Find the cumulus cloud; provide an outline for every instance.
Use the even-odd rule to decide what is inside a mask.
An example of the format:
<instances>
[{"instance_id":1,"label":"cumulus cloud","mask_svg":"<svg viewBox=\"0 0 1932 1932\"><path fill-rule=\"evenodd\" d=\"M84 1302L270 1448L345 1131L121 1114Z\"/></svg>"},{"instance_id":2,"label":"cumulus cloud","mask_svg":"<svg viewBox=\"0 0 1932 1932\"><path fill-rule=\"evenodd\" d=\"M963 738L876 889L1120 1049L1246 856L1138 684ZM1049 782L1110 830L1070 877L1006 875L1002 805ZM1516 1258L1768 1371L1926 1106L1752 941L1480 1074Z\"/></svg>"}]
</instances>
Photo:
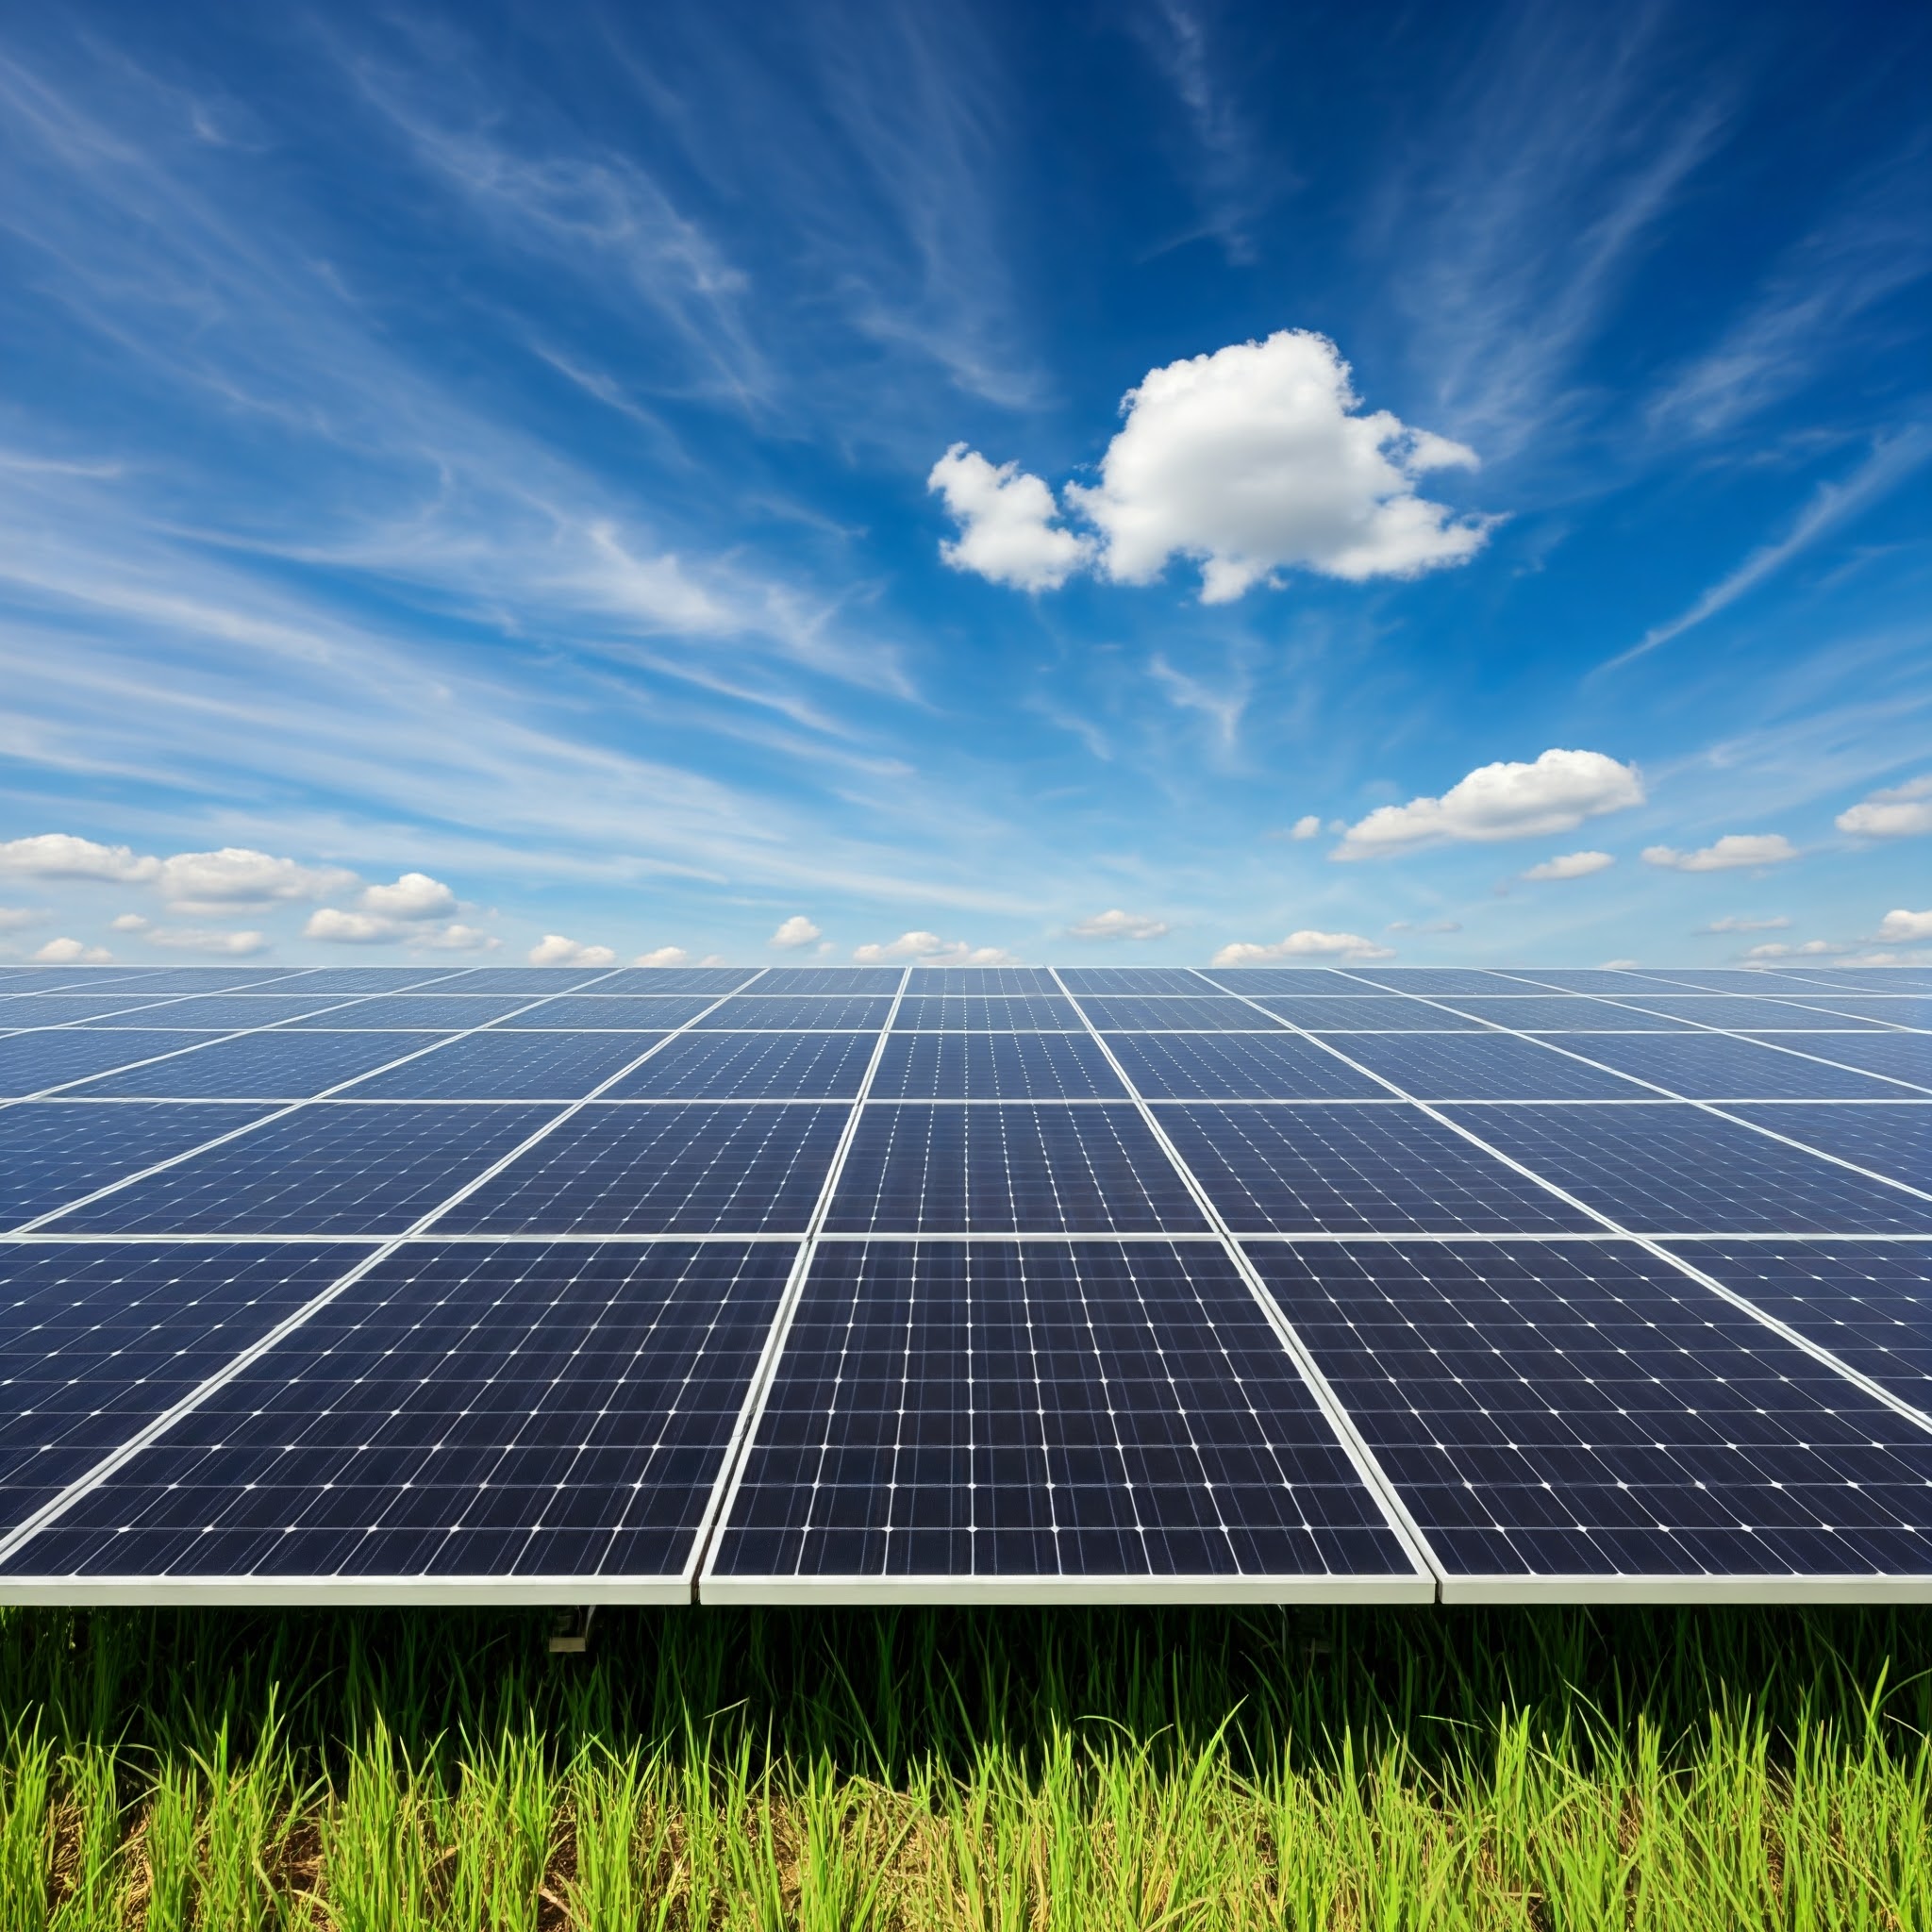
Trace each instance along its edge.
<instances>
[{"instance_id":1,"label":"cumulus cloud","mask_svg":"<svg viewBox=\"0 0 1932 1932\"><path fill-rule=\"evenodd\" d=\"M407 933L408 941L412 949L468 952L498 950L502 942L499 938L483 930L461 923L453 922L445 925L417 928Z\"/></svg>"},{"instance_id":2,"label":"cumulus cloud","mask_svg":"<svg viewBox=\"0 0 1932 1932\"><path fill-rule=\"evenodd\" d=\"M304 927L303 937L329 942L356 944L392 943L402 937L404 929L397 922L371 914L324 907L312 913Z\"/></svg>"},{"instance_id":3,"label":"cumulus cloud","mask_svg":"<svg viewBox=\"0 0 1932 1932\"><path fill-rule=\"evenodd\" d=\"M1816 940L1794 945L1783 942L1766 942L1748 948L1742 957L1748 960L1765 961L1809 957L1834 957L1848 954L1855 949L1845 944Z\"/></svg>"},{"instance_id":4,"label":"cumulus cloud","mask_svg":"<svg viewBox=\"0 0 1932 1932\"><path fill-rule=\"evenodd\" d=\"M1486 541L1487 522L1461 517L1416 494L1416 483L1427 471L1477 465L1473 450L1409 426L1386 410L1362 415L1347 365L1331 340L1308 330L1286 330L1154 369L1123 401L1126 419L1103 458L1097 487L1070 486L1068 499L1103 534L1098 567L1116 582L1150 583L1176 554L1200 562L1204 603L1229 602L1282 569L1299 567L1355 582L1380 575L1408 576L1470 558Z\"/></svg>"},{"instance_id":5,"label":"cumulus cloud","mask_svg":"<svg viewBox=\"0 0 1932 1932\"><path fill-rule=\"evenodd\" d=\"M1932 833L1932 774L1927 774L1897 787L1881 790L1837 816L1835 823L1839 830L1861 836L1892 837Z\"/></svg>"},{"instance_id":6,"label":"cumulus cloud","mask_svg":"<svg viewBox=\"0 0 1932 1932\"><path fill-rule=\"evenodd\" d=\"M1733 916L1726 916L1712 921L1697 929L1700 933L1712 935L1746 933L1788 929L1792 923L1789 917L1775 916L1760 919L1751 919Z\"/></svg>"},{"instance_id":7,"label":"cumulus cloud","mask_svg":"<svg viewBox=\"0 0 1932 1932\"><path fill-rule=\"evenodd\" d=\"M941 544L941 558L952 568L1031 592L1058 588L1089 560L1092 541L1059 525L1058 507L1048 484L1011 462L997 467L963 443L956 443L938 460L928 477L928 489L939 491L961 529L958 539Z\"/></svg>"},{"instance_id":8,"label":"cumulus cloud","mask_svg":"<svg viewBox=\"0 0 1932 1932\"><path fill-rule=\"evenodd\" d=\"M674 967L689 963L690 956L687 949L673 945L665 945L642 953L634 959L633 964L641 967Z\"/></svg>"},{"instance_id":9,"label":"cumulus cloud","mask_svg":"<svg viewBox=\"0 0 1932 1932\"><path fill-rule=\"evenodd\" d=\"M771 936L766 944L782 949L794 949L810 944L822 938L822 929L804 915L793 915L784 920Z\"/></svg>"},{"instance_id":10,"label":"cumulus cloud","mask_svg":"<svg viewBox=\"0 0 1932 1932\"><path fill-rule=\"evenodd\" d=\"M1170 923L1148 916L1131 914L1120 908L1111 908L1074 923L1067 928L1069 936L1079 939L1102 941L1111 940L1150 941L1163 937L1171 931Z\"/></svg>"},{"instance_id":11,"label":"cumulus cloud","mask_svg":"<svg viewBox=\"0 0 1932 1932\"><path fill-rule=\"evenodd\" d=\"M1209 962L1216 967L1263 965L1290 959L1328 958L1373 960L1392 958L1394 952L1358 935L1302 928L1271 944L1234 942L1221 948Z\"/></svg>"},{"instance_id":12,"label":"cumulus cloud","mask_svg":"<svg viewBox=\"0 0 1932 1932\"><path fill-rule=\"evenodd\" d=\"M853 959L865 963L880 963L909 959L924 964L966 965L992 965L1011 962L1013 956L1006 950L992 947L973 947L963 941L948 941L929 931L916 930L904 933L891 942L863 944L854 949Z\"/></svg>"},{"instance_id":13,"label":"cumulus cloud","mask_svg":"<svg viewBox=\"0 0 1932 1932\"><path fill-rule=\"evenodd\" d=\"M1892 941L1913 941L1932 939L1932 910L1915 911L1900 908L1889 911L1879 924L1877 938Z\"/></svg>"},{"instance_id":14,"label":"cumulus cloud","mask_svg":"<svg viewBox=\"0 0 1932 1932\"><path fill-rule=\"evenodd\" d=\"M1645 796L1638 770L1597 752L1552 748L1531 762L1496 762L1473 771L1441 797L1417 797L1405 805L1379 807L1347 829L1332 858L1357 859L1450 841L1493 841L1568 831L1589 818L1642 804Z\"/></svg>"},{"instance_id":15,"label":"cumulus cloud","mask_svg":"<svg viewBox=\"0 0 1932 1932\"><path fill-rule=\"evenodd\" d=\"M1662 845L1645 847L1641 855L1646 864L1689 873L1703 873L1787 862L1799 857L1798 851L1782 834L1723 835L1709 846L1687 852Z\"/></svg>"},{"instance_id":16,"label":"cumulus cloud","mask_svg":"<svg viewBox=\"0 0 1932 1932\"><path fill-rule=\"evenodd\" d=\"M339 868L315 868L250 848L230 846L212 851L176 854L160 861L156 880L164 897L181 909L210 908L321 899L356 885L356 874Z\"/></svg>"},{"instance_id":17,"label":"cumulus cloud","mask_svg":"<svg viewBox=\"0 0 1932 1932\"><path fill-rule=\"evenodd\" d=\"M585 944L559 934L546 934L540 942L531 948L527 956L529 964L540 966L608 967L617 964L616 953L608 946Z\"/></svg>"},{"instance_id":18,"label":"cumulus cloud","mask_svg":"<svg viewBox=\"0 0 1932 1932\"><path fill-rule=\"evenodd\" d=\"M420 872L405 872L391 885L368 887L360 895L358 904L364 912L380 917L409 922L449 917L458 910L458 902L452 888Z\"/></svg>"},{"instance_id":19,"label":"cumulus cloud","mask_svg":"<svg viewBox=\"0 0 1932 1932\"><path fill-rule=\"evenodd\" d=\"M149 943L181 951L225 957L248 957L266 950L268 941L262 931L147 925L143 934Z\"/></svg>"},{"instance_id":20,"label":"cumulus cloud","mask_svg":"<svg viewBox=\"0 0 1932 1932\"><path fill-rule=\"evenodd\" d=\"M1316 814L1307 814L1298 819L1291 827L1290 835L1294 841L1308 841L1318 836L1322 828L1322 822Z\"/></svg>"},{"instance_id":21,"label":"cumulus cloud","mask_svg":"<svg viewBox=\"0 0 1932 1932\"><path fill-rule=\"evenodd\" d=\"M112 955L106 947L91 946L72 937L59 937L48 941L31 956L37 962L52 964L106 963L111 960Z\"/></svg>"},{"instance_id":22,"label":"cumulus cloud","mask_svg":"<svg viewBox=\"0 0 1932 1932\"><path fill-rule=\"evenodd\" d=\"M54 879L81 879L123 883L150 881L159 875L160 860L138 855L125 845L110 846L73 835L54 833L22 838L0 843L0 874Z\"/></svg>"},{"instance_id":23,"label":"cumulus cloud","mask_svg":"<svg viewBox=\"0 0 1932 1932\"><path fill-rule=\"evenodd\" d=\"M1555 857L1526 869L1521 875L1526 881L1560 881L1589 876L1613 865L1615 861L1611 855L1600 851L1587 850Z\"/></svg>"}]
</instances>

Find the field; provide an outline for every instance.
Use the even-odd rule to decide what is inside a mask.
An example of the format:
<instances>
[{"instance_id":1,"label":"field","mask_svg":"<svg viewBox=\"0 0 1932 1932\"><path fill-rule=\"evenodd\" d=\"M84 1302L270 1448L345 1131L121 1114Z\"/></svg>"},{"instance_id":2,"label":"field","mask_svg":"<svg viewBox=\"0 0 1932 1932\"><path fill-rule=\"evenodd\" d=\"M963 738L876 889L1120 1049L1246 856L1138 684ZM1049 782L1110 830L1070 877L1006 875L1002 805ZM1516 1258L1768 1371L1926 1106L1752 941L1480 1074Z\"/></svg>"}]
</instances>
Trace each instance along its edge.
<instances>
[{"instance_id":1,"label":"field","mask_svg":"<svg viewBox=\"0 0 1932 1932\"><path fill-rule=\"evenodd\" d=\"M547 1656L543 1617L483 1614L0 1611L5 1742L0 1928L332 1926L360 1932L416 1927L1921 1927L1932 1925L1932 1648L1924 1611L737 1612L715 1610L603 1614L587 1657Z\"/></svg>"}]
</instances>

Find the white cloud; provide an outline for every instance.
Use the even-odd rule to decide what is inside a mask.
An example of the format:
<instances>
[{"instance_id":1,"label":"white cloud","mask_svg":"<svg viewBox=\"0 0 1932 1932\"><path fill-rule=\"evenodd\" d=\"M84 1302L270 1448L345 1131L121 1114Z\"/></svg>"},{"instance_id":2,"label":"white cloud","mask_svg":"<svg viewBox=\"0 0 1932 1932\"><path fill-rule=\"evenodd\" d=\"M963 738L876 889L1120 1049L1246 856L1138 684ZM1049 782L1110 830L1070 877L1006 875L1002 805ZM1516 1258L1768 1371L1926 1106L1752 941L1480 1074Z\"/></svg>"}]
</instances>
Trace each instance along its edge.
<instances>
[{"instance_id":1,"label":"white cloud","mask_svg":"<svg viewBox=\"0 0 1932 1932\"><path fill-rule=\"evenodd\" d=\"M1899 908L1888 912L1880 924L1877 937L1885 941L1908 941L1932 939L1932 910L1915 911Z\"/></svg>"},{"instance_id":2,"label":"white cloud","mask_svg":"<svg viewBox=\"0 0 1932 1932\"><path fill-rule=\"evenodd\" d=\"M140 933L148 929L151 923L144 915L129 912L117 916L109 922L111 930L128 933Z\"/></svg>"},{"instance_id":3,"label":"white cloud","mask_svg":"<svg viewBox=\"0 0 1932 1932\"><path fill-rule=\"evenodd\" d=\"M333 908L322 908L311 914L304 928L303 937L329 942L358 944L391 943L403 937L405 928L393 920Z\"/></svg>"},{"instance_id":4,"label":"white cloud","mask_svg":"<svg viewBox=\"0 0 1932 1932\"><path fill-rule=\"evenodd\" d=\"M822 938L822 929L803 915L793 915L784 920L768 940L767 945L782 949L794 949L810 944Z\"/></svg>"},{"instance_id":5,"label":"white cloud","mask_svg":"<svg viewBox=\"0 0 1932 1932\"><path fill-rule=\"evenodd\" d=\"M689 963L690 956L687 949L673 945L665 945L644 952L636 958L632 964L642 967L665 967L679 966Z\"/></svg>"},{"instance_id":6,"label":"white cloud","mask_svg":"<svg viewBox=\"0 0 1932 1932\"><path fill-rule=\"evenodd\" d=\"M72 835L53 833L25 837L0 843L0 874L44 878L85 879L117 882L140 882L156 878L161 870L159 859L136 855L127 845L109 846Z\"/></svg>"},{"instance_id":7,"label":"white cloud","mask_svg":"<svg viewBox=\"0 0 1932 1932\"><path fill-rule=\"evenodd\" d=\"M1712 845L1687 853L1663 845L1645 847L1641 854L1643 860L1652 866L1691 873L1701 873L1781 863L1795 859L1800 854L1782 834L1729 835L1721 836Z\"/></svg>"},{"instance_id":8,"label":"white cloud","mask_svg":"<svg viewBox=\"0 0 1932 1932\"><path fill-rule=\"evenodd\" d=\"M1378 575L1406 576L1469 558L1486 541L1487 522L1462 518L1415 494L1415 481L1431 469L1477 466L1474 454L1463 446L1407 426L1387 411L1359 415L1348 366L1327 337L1291 329L1153 369L1123 401L1127 418L1104 455L1098 487L1069 486L1068 499L1104 536L1099 568L1116 582L1152 582L1176 554L1201 562L1203 602L1228 602L1282 568L1299 567L1356 582Z\"/></svg>"},{"instance_id":9,"label":"white cloud","mask_svg":"<svg viewBox=\"0 0 1932 1932\"><path fill-rule=\"evenodd\" d=\"M1209 962L1216 967L1261 965L1287 959L1335 958L1372 960L1392 958L1394 952L1356 934L1300 929L1271 944L1234 942L1221 948Z\"/></svg>"},{"instance_id":10,"label":"white cloud","mask_svg":"<svg viewBox=\"0 0 1932 1932\"><path fill-rule=\"evenodd\" d=\"M1006 950L991 947L973 947L962 941L948 941L929 931L916 930L904 933L891 942L863 944L854 949L853 959L869 964L900 960L915 960L924 964L967 965L991 965L1009 962L1014 957Z\"/></svg>"},{"instance_id":11,"label":"white cloud","mask_svg":"<svg viewBox=\"0 0 1932 1932\"><path fill-rule=\"evenodd\" d=\"M1855 950L1848 945L1815 940L1796 945L1781 942L1765 942L1747 949L1743 956L1745 959L1765 961L1804 957L1828 957L1845 955Z\"/></svg>"},{"instance_id":12,"label":"white cloud","mask_svg":"<svg viewBox=\"0 0 1932 1932\"><path fill-rule=\"evenodd\" d=\"M1792 923L1789 917L1777 916L1756 920L1733 916L1726 916L1712 921L1697 930L1704 934L1740 934L1753 932L1788 929Z\"/></svg>"},{"instance_id":13,"label":"white cloud","mask_svg":"<svg viewBox=\"0 0 1932 1932\"><path fill-rule=\"evenodd\" d=\"M1316 814L1307 814L1298 819L1291 827L1290 836L1295 841L1307 841L1317 837L1322 830L1322 822Z\"/></svg>"},{"instance_id":14,"label":"white cloud","mask_svg":"<svg viewBox=\"0 0 1932 1932\"><path fill-rule=\"evenodd\" d=\"M48 915L43 909L32 908L0 907L0 932L21 930L31 926L43 921Z\"/></svg>"},{"instance_id":15,"label":"white cloud","mask_svg":"<svg viewBox=\"0 0 1932 1932\"><path fill-rule=\"evenodd\" d=\"M355 874L337 868L315 868L249 848L230 846L208 852L176 854L161 861L157 881L164 897L180 909L222 909L234 906L319 899L357 884Z\"/></svg>"},{"instance_id":16,"label":"white cloud","mask_svg":"<svg viewBox=\"0 0 1932 1932\"><path fill-rule=\"evenodd\" d=\"M79 941L69 937L59 937L47 941L31 956L36 961L52 964L106 963L113 958L106 947L90 946Z\"/></svg>"},{"instance_id":17,"label":"white cloud","mask_svg":"<svg viewBox=\"0 0 1932 1932\"><path fill-rule=\"evenodd\" d=\"M1587 850L1556 857L1526 869L1521 875L1526 881L1557 881L1585 877L1607 869L1616 863L1612 856L1600 851Z\"/></svg>"},{"instance_id":18,"label":"white cloud","mask_svg":"<svg viewBox=\"0 0 1932 1932\"><path fill-rule=\"evenodd\" d=\"M412 871L402 874L391 886L371 886L360 894L358 903L363 911L376 916L402 921L419 921L452 916L458 908L457 897L449 886L420 872Z\"/></svg>"},{"instance_id":19,"label":"white cloud","mask_svg":"<svg viewBox=\"0 0 1932 1932\"><path fill-rule=\"evenodd\" d=\"M540 942L528 951L528 962L533 965L553 966L608 967L617 964L616 953L608 946L584 944L558 934L546 934Z\"/></svg>"},{"instance_id":20,"label":"white cloud","mask_svg":"<svg viewBox=\"0 0 1932 1932\"><path fill-rule=\"evenodd\" d=\"M1879 791L1837 816L1835 824L1839 830L1857 835L1889 837L1932 833L1932 774L1896 787Z\"/></svg>"},{"instance_id":21,"label":"white cloud","mask_svg":"<svg viewBox=\"0 0 1932 1932\"><path fill-rule=\"evenodd\" d=\"M1091 541L1058 525L1058 509L1048 484L1011 462L997 467L963 443L956 443L938 460L928 477L928 489L940 491L961 530L958 540L941 544L941 558L953 568L1029 591L1057 589L1090 559Z\"/></svg>"},{"instance_id":22,"label":"white cloud","mask_svg":"<svg viewBox=\"0 0 1932 1932\"><path fill-rule=\"evenodd\" d=\"M304 927L304 937L331 943L360 944L406 943L412 948L444 951L494 951L502 941L478 928L454 922L439 927L421 916L391 916L375 912L323 907L312 913ZM427 888L438 884L421 874L407 874L394 887L374 889L375 892L403 894L403 905L421 903L432 895L408 884L408 879L421 879Z\"/></svg>"},{"instance_id":23,"label":"white cloud","mask_svg":"<svg viewBox=\"0 0 1932 1932\"><path fill-rule=\"evenodd\" d=\"M410 930L406 936L411 949L465 952L497 950L502 942L496 936L464 924L453 922L443 926Z\"/></svg>"},{"instance_id":24,"label":"white cloud","mask_svg":"<svg viewBox=\"0 0 1932 1932\"><path fill-rule=\"evenodd\" d=\"M1070 937L1090 940L1152 941L1165 936L1172 930L1169 923L1148 916L1131 914L1120 908L1112 908L1074 923L1067 929Z\"/></svg>"},{"instance_id":25,"label":"white cloud","mask_svg":"<svg viewBox=\"0 0 1932 1932\"><path fill-rule=\"evenodd\" d=\"M233 930L154 925L146 927L144 935L148 942L175 950L229 957L246 957L262 952L268 944L266 936L258 930Z\"/></svg>"},{"instance_id":26,"label":"white cloud","mask_svg":"<svg viewBox=\"0 0 1932 1932\"><path fill-rule=\"evenodd\" d=\"M1531 762L1496 762L1472 772L1441 797L1418 797L1403 806L1381 806L1346 830L1342 842L1330 856L1336 859L1355 859L1452 840L1491 841L1568 831L1588 818L1642 804L1645 797L1638 770L1600 753L1552 748Z\"/></svg>"}]
</instances>

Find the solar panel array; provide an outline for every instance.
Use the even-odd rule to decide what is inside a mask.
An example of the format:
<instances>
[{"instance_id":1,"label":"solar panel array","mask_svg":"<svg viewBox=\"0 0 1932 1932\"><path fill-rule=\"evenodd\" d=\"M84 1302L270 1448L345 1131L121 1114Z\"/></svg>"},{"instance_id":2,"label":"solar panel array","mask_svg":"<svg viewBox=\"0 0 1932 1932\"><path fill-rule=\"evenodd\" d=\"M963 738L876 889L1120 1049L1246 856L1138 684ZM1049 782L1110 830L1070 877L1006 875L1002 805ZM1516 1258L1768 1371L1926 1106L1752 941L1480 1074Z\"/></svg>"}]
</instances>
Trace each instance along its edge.
<instances>
[{"instance_id":1,"label":"solar panel array","mask_svg":"<svg viewBox=\"0 0 1932 1932\"><path fill-rule=\"evenodd\" d=\"M0 967L0 1601L587 1602L1932 1600L1932 970L1509 972L1396 968L200 969Z\"/></svg>"}]
</instances>

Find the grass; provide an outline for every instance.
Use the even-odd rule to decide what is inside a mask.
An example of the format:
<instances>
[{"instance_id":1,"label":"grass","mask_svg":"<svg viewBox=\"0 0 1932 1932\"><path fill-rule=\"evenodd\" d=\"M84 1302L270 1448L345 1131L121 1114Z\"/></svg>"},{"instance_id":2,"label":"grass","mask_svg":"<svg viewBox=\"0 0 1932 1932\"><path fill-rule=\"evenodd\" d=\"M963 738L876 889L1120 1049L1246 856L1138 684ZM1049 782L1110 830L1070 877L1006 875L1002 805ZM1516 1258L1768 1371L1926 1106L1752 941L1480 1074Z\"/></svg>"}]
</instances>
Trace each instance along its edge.
<instances>
[{"instance_id":1,"label":"grass","mask_svg":"<svg viewBox=\"0 0 1932 1932\"><path fill-rule=\"evenodd\" d=\"M385 1932L413 1928L1542 1928L1932 1927L1932 1684L1924 1612L730 1612L602 1613L588 1657L546 1657L541 1618L419 1613L0 1612L0 1932L307 1926Z\"/></svg>"}]
</instances>

